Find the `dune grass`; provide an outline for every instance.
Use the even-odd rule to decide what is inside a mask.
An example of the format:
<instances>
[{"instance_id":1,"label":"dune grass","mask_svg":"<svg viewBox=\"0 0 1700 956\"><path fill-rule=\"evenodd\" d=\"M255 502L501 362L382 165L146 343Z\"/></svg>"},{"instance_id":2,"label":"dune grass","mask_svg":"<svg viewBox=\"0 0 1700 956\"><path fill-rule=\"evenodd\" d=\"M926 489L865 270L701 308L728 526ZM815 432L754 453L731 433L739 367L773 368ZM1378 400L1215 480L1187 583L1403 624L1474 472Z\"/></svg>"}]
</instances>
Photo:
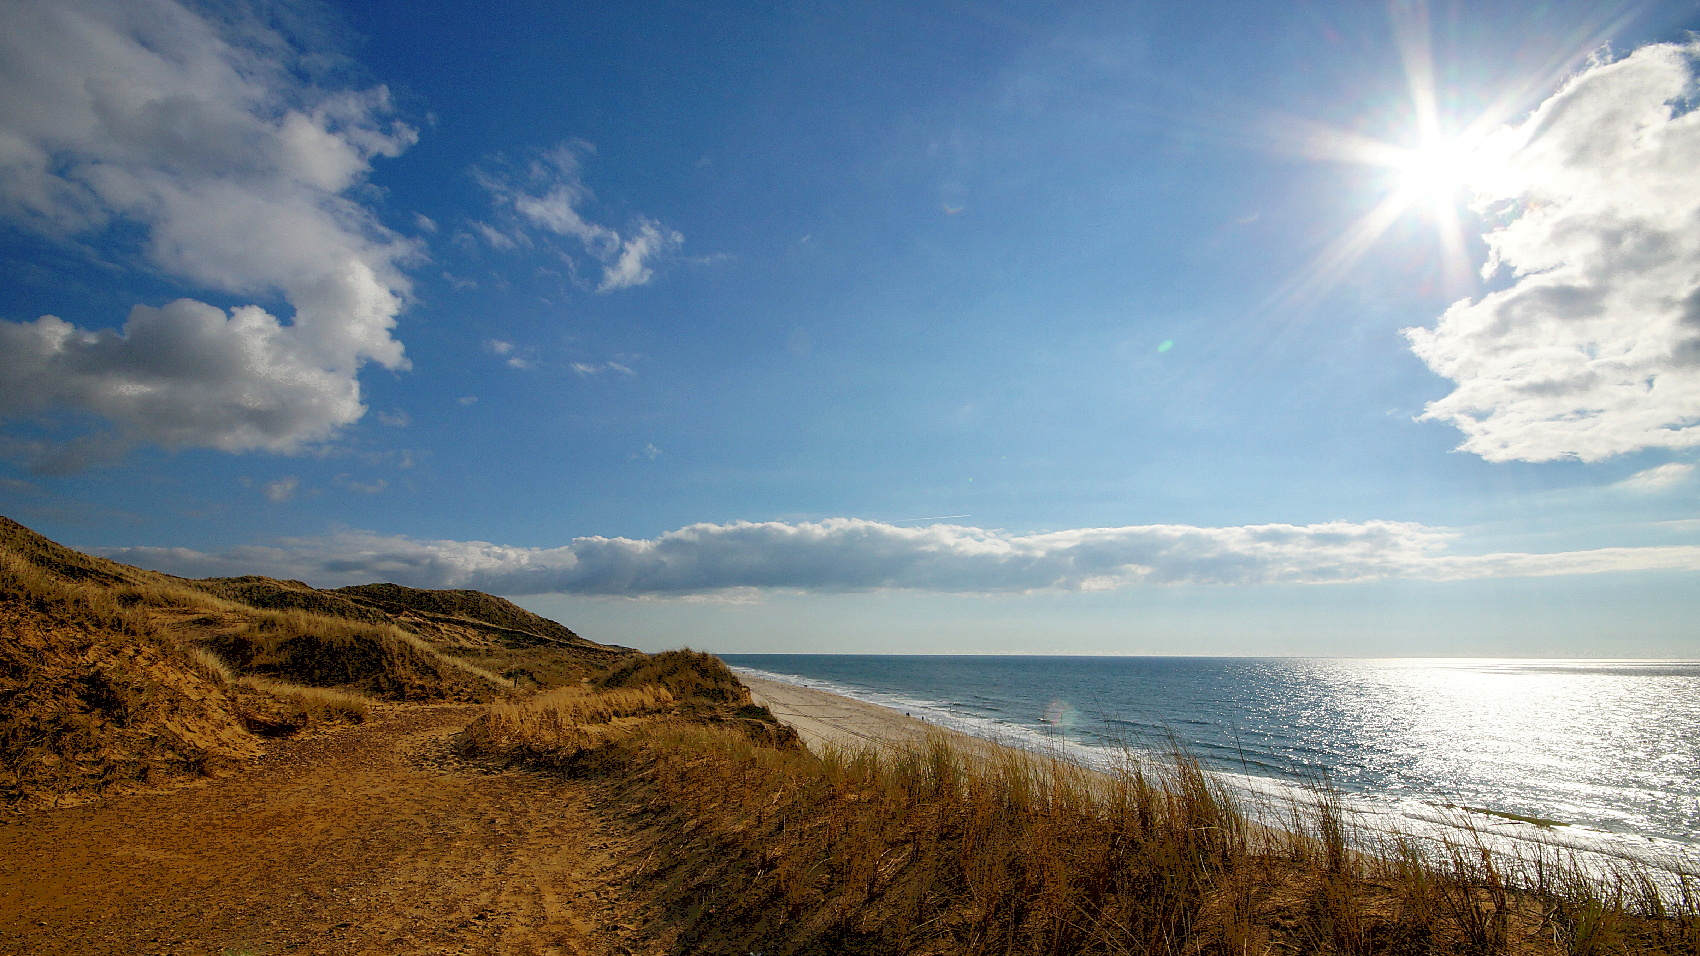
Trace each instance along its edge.
<instances>
[{"instance_id":1,"label":"dune grass","mask_svg":"<svg viewBox=\"0 0 1700 956\"><path fill-rule=\"evenodd\" d=\"M368 682L376 692L405 697L435 696L433 685L447 682L507 691L513 681L453 656L441 653L424 640L392 624L350 620L298 608L270 609L245 605L162 574L112 564L111 574L100 569L111 562L79 555L91 569L65 566L56 571L0 548L0 589L108 633L145 640L172 654L193 661L214 677L222 671L257 672L276 681L322 686ZM203 653L210 650L222 663L210 666ZM168 624L157 615L163 611L178 620Z\"/></svg>"},{"instance_id":2,"label":"dune grass","mask_svg":"<svg viewBox=\"0 0 1700 956\"><path fill-rule=\"evenodd\" d=\"M510 761L563 769L585 752L600 748L632 730L621 719L654 715L673 710L676 698L664 687L654 685L598 692L586 687L567 687L544 692L523 703L506 702L493 704L456 738L458 750Z\"/></svg>"},{"instance_id":3,"label":"dune grass","mask_svg":"<svg viewBox=\"0 0 1700 956\"><path fill-rule=\"evenodd\" d=\"M592 685L605 689L630 688L648 686L663 686L680 702L692 701L714 705L741 705L750 703L749 691L720 659L713 655L685 648L652 654L639 654L619 663L591 680Z\"/></svg>"},{"instance_id":4,"label":"dune grass","mask_svg":"<svg viewBox=\"0 0 1700 956\"><path fill-rule=\"evenodd\" d=\"M648 823L651 845L638 878L674 951L698 953L985 954L1355 954L1495 956L1550 954L1700 954L1700 884L1686 877L1674 893L1631 868L1604 875L1582 871L1555 850L1530 861L1498 859L1466 830L1451 844L1360 832L1338 797L1321 788L1279 827L1267 826L1183 752L1157 762L1131 759L1106 774L1016 751L992 752L942 735L912 750L812 753L799 747L771 747L734 728L651 712L660 702L629 705L650 716L603 740L594 764L627 812ZM591 695L567 695L550 705L492 707L483 743L467 747L557 768L615 708ZM677 655L664 661L629 661L614 680L626 691L641 688L646 675L679 687L721 688L720 665L690 677L699 656Z\"/></svg>"},{"instance_id":5,"label":"dune grass","mask_svg":"<svg viewBox=\"0 0 1700 956\"><path fill-rule=\"evenodd\" d=\"M245 608L235 613L192 618L177 625L185 638L214 651L237 672L292 684L359 691L391 699L418 700L458 697L486 700L513 687L510 680L436 650L424 640L394 625L342 619L295 608L277 610Z\"/></svg>"},{"instance_id":6,"label":"dune grass","mask_svg":"<svg viewBox=\"0 0 1700 956\"><path fill-rule=\"evenodd\" d=\"M1324 796L1279 830L1258 825L1197 763L1179 752L1152 770L1134 763L1107 775L1014 751L989 760L941 736L919 750L897 754L775 751L713 728L670 726L632 741L630 796L676 821L677 831L649 879L685 919L685 949L704 952L1031 953L1316 953L1461 954L1700 953L1700 917L1691 880L1675 901L1632 869L1605 877L1585 874L1555 854L1536 863L1499 860L1465 834L1455 843L1426 849L1410 838L1393 838L1375 852L1365 852L1338 800Z\"/></svg>"},{"instance_id":7,"label":"dune grass","mask_svg":"<svg viewBox=\"0 0 1700 956\"><path fill-rule=\"evenodd\" d=\"M329 688L310 687L248 675L238 679L238 684L295 705L309 721L322 721L346 723L361 723L369 718L373 702L369 697L357 693Z\"/></svg>"}]
</instances>

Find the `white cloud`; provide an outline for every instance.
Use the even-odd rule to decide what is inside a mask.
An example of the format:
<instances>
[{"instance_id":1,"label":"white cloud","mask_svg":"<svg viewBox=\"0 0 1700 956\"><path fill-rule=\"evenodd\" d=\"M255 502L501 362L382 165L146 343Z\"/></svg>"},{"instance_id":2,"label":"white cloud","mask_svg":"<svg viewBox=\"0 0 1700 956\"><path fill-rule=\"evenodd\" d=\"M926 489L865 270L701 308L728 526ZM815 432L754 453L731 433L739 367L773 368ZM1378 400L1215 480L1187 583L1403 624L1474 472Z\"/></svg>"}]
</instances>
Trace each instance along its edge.
<instances>
[{"instance_id":1,"label":"white cloud","mask_svg":"<svg viewBox=\"0 0 1700 956\"><path fill-rule=\"evenodd\" d=\"M623 375L635 377L637 374L631 367L616 361L611 360L605 363L572 362L569 367L581 376L596 376L609 371L615 372Z\"/></svg>"},{"instance_id":2,"label":"white cloud","mask_svg":"<svg viewBox=\"0 0 1700 956\"><path fill-rule=\"evenodd\" d=\"M135 306L122 330L91 332L49 315L30 323L0 323L0 413L26 414L64 406L90 411L121 426L127 434L168 447L207 446L232 451L256 449L290 450L302 442L328 438L337 426L357 420L365 410L352 369L326 369L307 354L294 330L256 306L239 307L230 313L192 299L180 299L163 307Z\"/></svg>"},{"instance_id":3,"label":"white cloud","mask_svg":"<svg viewBox=\"0 0 1700 956\"><path fill-rule=\"evenodd\" d=\"M337 486L352 491L365 494L378 494L388 488L388 482L382 479L377 479L371 482L359 482L354 480L347 474L337 475L334 482Z\"/></svg>"},{"instance_id":4,"label":"white cloud","mask_svg":"<svg viewBox=\"0 0 1700 956\"><path fill-rule=\"evenodd\" d=\"M1575 459L1594 461L1644 448L1685 448L1700 445L1700 174L1700 112L1687 110L1700 44L1647 46L1616 62L1597 60L1539 107L1524 123L1496 131L1483 150L1490 160L1473 186L1480 209L1504 212L1504 224L1484 236L1491 253L1484 275L1507 269L1515 280L1507 289L1451 305L1435 329L1406 329L1414 350L1434 371L1458 383L1453 393L1427 406L1423 418L1450 422L1467 435L1460 448L1492 461Z\"/></svg>"},{"instance_id":5,"label":"white cloud","mask_svg":"<svg viewBox=\"0 0 1700 956\"><path fill-rule=\"evenodd\" d=\"M262 491L266 498L275 503L286 502L295 496L300 484L300 479L295 476L285 476L266 483L262 486Z\"/></svg>"},{"instance_id":6,"label":"white cloud","mask_svg":"<svg viewBox=\"0 0 1700 956\"><path fill-rule=\"evenodd\" d=\"M508 235L481 221L472 221L469 225L493 248L506 251L518 248L518 242Z\"/></svg>"},{"instance_id":7,"label":"white cloud","mask_svg":"<svg viewBox=\"0 0 1700 956\"><path fill-rule=\"evenodd\" d=\"M1644 493L1655 493L1669 490L1689 481L1696 471L1695 464L1672 462L1642 471L1614 484L1615 488Z\"/></svg>"},{"instance_id":8,"label":"white cloud","mask_svg":"<svg viewBox=\"0 0 1700 956\"><path fill-rule=\"evenodd\" d=\"M648 283L653 277L653 264L683 244L684 235L648 217L638 216L624 234L617 229L586 219L582 210L594 197L580 176L580 162L574 146L559 146L529 165L524 176L514 177L480 171L475 174L479 183L488 191L498 207L511 212L517 227L511 236L481 222L471 223L495 249L513 250L527 237L520 229L531 229L574 240L581 250L601 265L602 275L595 291L603 293ZM569 254L560 253L570 263L575 262Z\"/></svg>"},{"instance_id":9,"label":"white cloud","mask_svg":"<svg viewBox=\"0 0 1700 956\"><path fill-rule=\"evenodd\" d=\"M611 263L606 264L603 277L597 291L604 292L648 283L654 272L650 265L657 257L681 244L683 240L682 234L665 228L653 220L643 219L635 227L635 231L621 240L618 254Z\"/></svg>"},{"instance_id":10,"label":"white cloud","mask_svg":"<svg viewBox=\"0 0 1700 956\"><path fill-rule=\"evenodd\" d=\"M965 593L1096 590L1158 585L1320 584L1398 578L1441 580L1659 569L1700 570L1700 547L1624 548L1549 554L1447 555L1453 532L1414 524L1384 521L1215 528L1169 525L1087 529L1025 535L951 525L908 528L855 519L833 519L820 522L697 524L647 540L586 536L559 548L521 548L483 542L429 541L357 532L241 548L215 555L179 549L131 548L100 551L116 559L182 575L257 573L304 580L323 586L384 581L434 588L466 587L510 595L554 593L676 597L750 588L837 592L897 589Z\"/></svg>"},{"instance_id":11,"label":"white cloud","mask_svg":"<svg viewBox=\"0 0 1700 956\"><path fill-rule=\"evenodd\" d=\"M0 416L35 415L63 408L99 414L125 436L177 447L286 451L326 439L364 414L356 373L368 360L396 370L408 365L391 331L409 290L398 265L419 252L345 195L363 182L375 157L397 155L415 140L414 130L390 120L386 90L330 91L299 79L304 56L255 23L216 24L169 0L46 0L0 5L0 216L63 242L106 241L134 233L150 265L181 280L232 295L283 294L295 313L288 323L251 304L228 311L185 298L158 308L136 306L121 331L88 331L49 315L28 323L0 322Z\"/></svg>"},{"instance_id":12,"label":"white cloud","mask_svg":"<svg viewBox=\"0 0 1700 956\"><path fill-rule=\"evenodd\" d=\"M388 412L382 411L376 413L376 418L379 423L391 427L407 427L411 422L411 417L405 410L397 409Z\"/></svg>"},{"instance_id":13,"label":"white cloud","mask_svg":"<svg viewBox=\"0 0 1700 956\"><path fill-rule=\"evenodd\" d=\"M504 357L505 364L515 369L528 370L536 367L536 362L528 356L532 349L526 349L518 352L512 343L502 340L492 339L485 342L486 349L498 357Z\"/></svg>"}]
</instances>

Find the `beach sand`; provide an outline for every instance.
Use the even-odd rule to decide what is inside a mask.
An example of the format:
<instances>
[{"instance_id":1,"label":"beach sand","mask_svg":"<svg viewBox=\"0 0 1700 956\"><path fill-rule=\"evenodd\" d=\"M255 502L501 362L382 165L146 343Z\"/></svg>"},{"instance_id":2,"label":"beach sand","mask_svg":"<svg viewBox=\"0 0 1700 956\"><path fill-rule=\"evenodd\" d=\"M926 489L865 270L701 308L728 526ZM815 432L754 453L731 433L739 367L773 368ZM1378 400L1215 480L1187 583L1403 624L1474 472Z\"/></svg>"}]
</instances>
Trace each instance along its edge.
<instances>
[{"instance_id":1,"label":"beach sand","mask_svg":"<svg viewBox=\"0 0 1700 956\"><path fill-rule=\"evenodd\" d=\"M1044 755L1012 750L1006 746L906 715L901 711L809 687L754 677L740 673L738 679L750 689L753 700L769 709L780 720L795 729L809 748L819 754L828 747L850 752L871 749L886 755L923 750L932 739L947 738L959 754L970 755L995 764L1015 754L1044 760Z\"/></svg>"},{"instance_id":2,"label":"beach sand","mask_svg":"<svg viewBox=\"0 0 1700 956\"><path fill-rule=\"evenodd\" d=\"M812 688L739 674L739 678L750 690L755 702L767 707L776 717L796 730L810 748L818 752L826 747L855 750L871 747L882 750L923 745L930 736L950 732L924 721L910 717L899 711Z\"/></svg>"}]
</instances>

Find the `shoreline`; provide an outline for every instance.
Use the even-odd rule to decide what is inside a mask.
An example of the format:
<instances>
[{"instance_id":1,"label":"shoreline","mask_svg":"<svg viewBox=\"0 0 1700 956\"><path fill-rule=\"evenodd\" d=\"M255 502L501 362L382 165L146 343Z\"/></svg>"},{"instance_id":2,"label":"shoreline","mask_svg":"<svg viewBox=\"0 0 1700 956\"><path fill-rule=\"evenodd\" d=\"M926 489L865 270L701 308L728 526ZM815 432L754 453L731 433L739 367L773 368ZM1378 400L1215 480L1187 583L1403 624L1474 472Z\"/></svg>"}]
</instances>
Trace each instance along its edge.
<instances>
[{"instance_id":1,"label":"shoreline","mask_svg":"<svg viewBox=\"0 0 1700 956\"><path fill-rule=\"evenodd\" d=\"M1657 881L1675 888L1669 881L1676 873L1700 871L1700 847L1654 837L1619 834L1579 825L1541 826L1510 815L1436 803L1419 808L1382 805L1373 795L1341 792L1355 829L1373 844L1399 833L1440 849L1449 845L1480 846L1506 858L1527 860L1556 852L1594 874L1608 874L1626 863L1666 877ZM867 746L886 753L913 749L940 735L968 745L987 758L1007 751L1072 764L1092 774L1113 771L1070 756L1068 746L1047 751L1021 746L1026 741L991 739L919 718L898 709L805 684L751 675L745 667L733 670L751 691L752 697L797 732L816 754L829 747L850 752ZM1315 794L1303 786L1257 775L1208 770L1248 815L1262 826L1286 830L1292 809L1315 803Z\"/></svg>"},{"instance_id":2,"label":"shoreline","mask_svg":"<svg viewBox=\"0 0 1700 956\"><path fill-rule=\"evenodd\" d=\"M891 708L809 686L754 676L737 670L738 679L748 687L755 702L766 707L780 720L795 729L809 747L817 752L830 747L851 750L867 746L883 749L922 744L931 736L942 733L966 739L975 739Z\"/></svg>"}]
</instances>

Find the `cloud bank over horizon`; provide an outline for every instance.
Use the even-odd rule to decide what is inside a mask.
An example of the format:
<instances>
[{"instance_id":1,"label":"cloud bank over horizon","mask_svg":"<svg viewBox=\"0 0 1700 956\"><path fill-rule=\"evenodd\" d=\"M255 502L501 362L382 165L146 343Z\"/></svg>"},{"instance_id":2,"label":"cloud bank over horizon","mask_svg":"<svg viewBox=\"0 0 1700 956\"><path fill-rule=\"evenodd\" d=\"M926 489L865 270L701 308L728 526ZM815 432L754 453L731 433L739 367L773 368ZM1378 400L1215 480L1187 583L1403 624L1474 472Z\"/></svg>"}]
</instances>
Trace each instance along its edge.
<instances>
[{"instance_id":1,"label":"cloud bank over horizon","mask_svg":"<svg viewBox=\"0 0 1700 956\"><path fill-rule=\"evenodd\" d=\"M353 199L379 157L395 157L416 141L415 130L392 119L388 90L332 88L309 79L324 61L256 21L217 22L171 0L70 0L58 3L15 3L0 8L0 218L90 258L94 239L128 241L146 268L221 294L257 298L281 295L294 310L287 322L256 303L226 309L190 298L132 308L122 329L87 329L50 314L28 322L0 321L0 418L89 412L116 427L115 448L141 441L176 448L287 452L324 440L365 414L357 372L369 361L394 370L409 366L392 328L410 293L401 266L421 252Z\"/></svg>"},{"instance_id":2,"label":"cloud bank over horizon","mask_svg":"<svg viewBox=\"0 0 1700 956\"><path fill-rule=\"evenodd\" d=\"M1509 272L1509 287L1451 305L1434 329L1406 329L1413 350L1432 370L1458 384L1451 394L1428 404L1421 418L1449 422L1466 434L1460 448L1493 462L1577 459L1588 462L1649 448L1685 449L1700 446L1700 175L1700 112L1691 108L1700 43L1648 45L1615 62L1598 58L1520 123L1496 130L1481 149L1488 161L1472 185L1478 210L1504 223L1483 236L1490 253L1483 277Z\"/></svg>"},{"instance_id":3,"label":"cloud bank over horizon","mask_svg":"<svg viewBox=\"0 0 1700 956\"><path fill-rule=\"evenodd\" d=\"M551 594L634 597L683 597L739 590L846 592L902 590L950 593L1010 593L1105 590L1143 586L1349 583L1384 579L1451 580L1653 570L1700 570L1700 546L1616 548L1543 554L1445 554L1458 535L1450 530L1390 521L1227 527L1156 525L1020 534L954 525L904 527L844 517L816 522L743 522L693 525L649 539L581 537L560 548L513 547L478 541L424 540L356 531L315 538L286 539L273 546L246 546L215 554L179 548L137 547L93 550L116 560L188 577L262 574L327 587L385 581L423 588L467 588L515 596Z\"/></svg>"}]
</instances>

